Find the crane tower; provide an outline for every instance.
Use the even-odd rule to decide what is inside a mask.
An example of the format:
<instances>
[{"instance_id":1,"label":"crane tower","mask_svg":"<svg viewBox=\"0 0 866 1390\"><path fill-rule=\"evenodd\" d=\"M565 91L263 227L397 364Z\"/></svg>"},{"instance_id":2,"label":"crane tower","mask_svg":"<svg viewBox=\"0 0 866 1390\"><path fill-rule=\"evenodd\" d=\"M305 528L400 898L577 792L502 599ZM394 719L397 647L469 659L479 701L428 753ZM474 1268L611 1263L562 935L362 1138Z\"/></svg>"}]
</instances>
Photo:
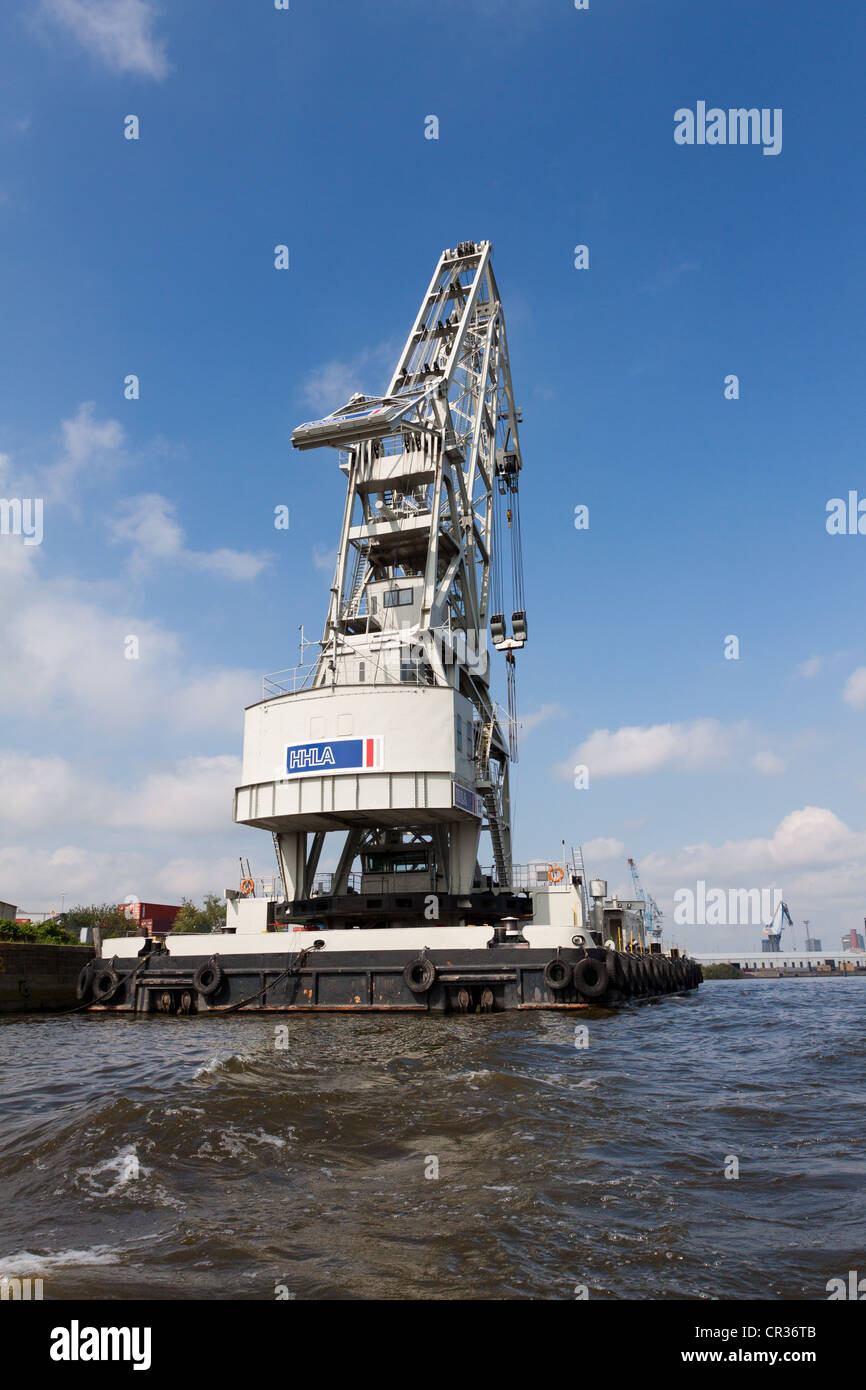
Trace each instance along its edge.
<instances>
[{"instance_id":1,"label":"crane tower","mask_svg":"<svg viewBox=\"0 0 866 1390\"><path fill-rule=\"evenodd\" d=\"M644 907L644 924L648 940L659 942L662 938L663 932L663 914L654 899L642 886L637 866L633 859L629 857L628 862L637 898L643 901Z\"/></svg>"},{"instance_id":2,"label":"crane tower","mask_svg":"<svg viewBox=\"0 0 866 1390\"><path fill-rule=\"evenodd\" d=\"M235 796L235 821L272 831L288 903L310 898L327 835L343 835L327 903L316 908L346 918L352 866L360 857L363 893L380 891L383 923L417 910L427 894L436 894L440 920L466 920L474 893L485 887L478 860L481 829L490 833L495 885L507 889L511 883L509 763L514 750L514 652L526 642L518 497L521 456L504 318L487 242L464 242L441 255L384 396L357 395L326 418L300 425L291 438L296 450L334 447L348 486L319 656L310 668L266 678L265 698L246 712L243 781ZM510 710L507 717L491 696L490 647L506 654Z\"/></svg>"}]
</instances>

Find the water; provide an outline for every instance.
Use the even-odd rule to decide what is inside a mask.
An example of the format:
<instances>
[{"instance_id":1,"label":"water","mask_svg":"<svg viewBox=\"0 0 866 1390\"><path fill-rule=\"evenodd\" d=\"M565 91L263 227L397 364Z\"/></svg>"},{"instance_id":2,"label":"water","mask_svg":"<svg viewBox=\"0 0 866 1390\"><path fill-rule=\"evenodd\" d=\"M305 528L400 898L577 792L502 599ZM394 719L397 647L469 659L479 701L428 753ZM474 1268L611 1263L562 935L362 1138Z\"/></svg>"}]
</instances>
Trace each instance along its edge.
<instances>
[{"instance_id":1,"label":"water","mask_svg":"<svg viewBox=\"0 0 866 1390\"><path fill-rule=\"evenodd\" d=\"M709 982L695 994L613 1012L565 1016L541 1013L419 1018L399 1015L217 1018L11 1017L0 1021L0 1171L3 1175L0 1274L43 1277L45 1298L571 1298L582 1284L593 1298L826 1298L826 1280L855 1268L866 1274L866 1176L863 1081L865 980ZM289 1049L275 1051L275 1027L287 1025ZM589 1048L575 1048L575 1028L588 1023ZM739 1159L739 1179L723 1177L729 1155Z\"/></svg>"}]
</instances>

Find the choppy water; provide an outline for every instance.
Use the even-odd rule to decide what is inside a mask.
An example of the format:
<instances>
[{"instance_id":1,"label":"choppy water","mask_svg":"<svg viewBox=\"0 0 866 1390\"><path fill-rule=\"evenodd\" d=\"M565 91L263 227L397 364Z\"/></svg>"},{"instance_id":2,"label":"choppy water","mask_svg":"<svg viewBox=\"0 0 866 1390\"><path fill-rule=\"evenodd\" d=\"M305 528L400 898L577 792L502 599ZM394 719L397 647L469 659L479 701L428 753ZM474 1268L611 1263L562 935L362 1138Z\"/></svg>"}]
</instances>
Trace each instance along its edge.
<instances>
[{"instance_id":1,"label":"choppy water","mask_svg":"<svg viewBox=\"0 0 866 1390\"><path fill-rule=\"evenodd\" d=\"M46 1298L274 1298L277 1290L296 1298L572 1298L579 1284L593 1297L824 1298L827 1279L866 1267L866 1161L864 1157L866 980L708 982L697 994L593 1016L534 1013L471 1017L317 1016L288 1018L288 1050L276 1050L274 1016L217 1019L15 1016L0 1021L0 1275L42 1276ZM739 1158L740 1178L724 1179L727 1156ZM575 1028L589 1026L589 1048L575 1047Z\"/></svg>"}]
</instances>

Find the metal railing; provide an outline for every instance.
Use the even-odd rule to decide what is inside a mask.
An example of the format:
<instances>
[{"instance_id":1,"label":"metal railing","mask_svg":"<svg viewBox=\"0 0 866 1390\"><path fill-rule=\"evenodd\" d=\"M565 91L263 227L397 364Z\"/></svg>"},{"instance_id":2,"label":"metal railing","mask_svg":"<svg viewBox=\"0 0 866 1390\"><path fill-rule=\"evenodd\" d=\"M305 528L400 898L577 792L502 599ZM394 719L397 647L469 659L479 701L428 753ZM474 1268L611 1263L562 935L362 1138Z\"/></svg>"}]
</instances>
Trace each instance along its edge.
<instances>
[{"instance_id":1,"label":"metal railing","mask_svg":"<svg viewBox=\"0 0 866 1390\"><path fill-rule=\"evenodd\" d=\"M436 684L435 672L425 662L412 660L388 663L372 655L357 657L338 656L332 670L326 664L323 668L323 677L314 686L317 664L288 668L262 676L262 700L315 688L324 689L334 686L359 685L365 686L398 685L432 686ZM396 643L394 648L383 648L383 656L392 655L396 647Z\"/></svg>"}]
</instances>

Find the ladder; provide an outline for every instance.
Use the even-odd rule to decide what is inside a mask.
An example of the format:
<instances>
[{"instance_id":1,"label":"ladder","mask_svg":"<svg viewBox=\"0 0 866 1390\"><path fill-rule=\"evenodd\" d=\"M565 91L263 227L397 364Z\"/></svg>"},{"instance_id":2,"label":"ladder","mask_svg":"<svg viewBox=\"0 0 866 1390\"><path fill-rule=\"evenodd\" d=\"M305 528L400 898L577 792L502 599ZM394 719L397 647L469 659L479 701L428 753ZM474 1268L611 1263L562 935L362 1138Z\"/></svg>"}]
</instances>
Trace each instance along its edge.
<instances>
[{"instance_id":1,"label":"ladder","mask_svg":"<svg viewBox=\"0 0 866 1390\"><path fill-rule=\"evenodd\" d=\"M482 790L482 796L487 816L487 827L490 834L497 877L500 887L506 887L510 885L510 866L505 852L500 821L499 810L496 793L492 786Z\"/></svg>"},{"instance_id":2,"label":"ladder","mask_svg":"<svg viewBox=\"0 0 866 1390\"><path fill-rule=\"evenodd\" d=\"M575 856L575 861L576 869L580 876L581 880L581 889L582 903L584 911L585 922L589 922L590 906L588 883L583 854L582 845L578 845Z\"/></svg>"}]
</instances>

